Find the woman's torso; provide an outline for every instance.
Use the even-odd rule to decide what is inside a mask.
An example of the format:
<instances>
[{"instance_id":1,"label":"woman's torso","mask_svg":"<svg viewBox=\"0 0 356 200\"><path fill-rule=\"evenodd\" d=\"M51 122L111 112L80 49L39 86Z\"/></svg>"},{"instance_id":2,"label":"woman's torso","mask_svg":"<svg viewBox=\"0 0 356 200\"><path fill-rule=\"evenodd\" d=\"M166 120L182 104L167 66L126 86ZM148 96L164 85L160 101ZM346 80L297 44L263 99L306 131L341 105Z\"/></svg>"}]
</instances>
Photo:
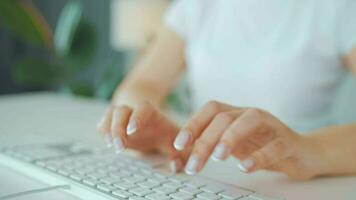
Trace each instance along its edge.
<instances>
[{"instance_id":1,"label":"woman's torso","mask_svg":"<svg viewBox=\"0 0 356 200\"><path fill-rule=\"evenodd\" d=\"M333 1L325 1L324 5L320 7L322 1L270 0L265 1L253 0L233 0L217 1L211 0L204 3L197 14L200 19L195 26L194 31L187 39L186 56L188 67L188 74L193 97L194 107L198 108L210 100L216 100L238 106L262 108L270 112L292 127L299 130L306 130L333 122L331 111L333 100L345 75L337 42L335 32L336 17L337 13L334 7Z\"/></svg>"}]
</instances>

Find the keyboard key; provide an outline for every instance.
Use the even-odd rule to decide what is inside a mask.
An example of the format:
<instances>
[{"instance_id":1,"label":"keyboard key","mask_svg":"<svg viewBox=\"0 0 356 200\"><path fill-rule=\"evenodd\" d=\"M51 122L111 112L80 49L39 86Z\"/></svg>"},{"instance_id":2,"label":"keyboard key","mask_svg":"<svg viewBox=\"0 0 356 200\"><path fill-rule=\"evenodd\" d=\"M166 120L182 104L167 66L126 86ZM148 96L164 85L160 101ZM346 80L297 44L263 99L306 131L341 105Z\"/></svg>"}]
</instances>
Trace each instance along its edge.
<instances>
[{"instance_id":1,"label":"keyboard key","mask_svg":"<svg viewBox=\"0 0 356 200\"><path fill-rule=\"evenodd\" d=\"M128 191L139 196L145 196L153 192L154 191L150 190L142 188L135 188Z\"/></svg>"},{"instance_id":2,"label":"keyboard key","mask_svg":"<svg viewBox=\"0 0 356 200\"><path fill-rule=\"evenodd\" d=\"M176 192L178 193L174 193L169 196L173 198L173 199L182 200L190 200L194 198L194 196L184 192Z\"/></svg>"},{"instance_id":3,"label":"keyboard key","mask_svg":"<svg viewBox=\"0 0 356 200\"><path fill-rule=\"evenodd\" d=\"M105 178L100 178L100 181L106 184L110 184L118 182L122 181L121 180L120 178L104 177Z\"/></svg>"},{"instance_id":4,"label":"keyboard key","mask_svg":"<svg viewBox=\"0 0 356 200\"><path fill-rule=\"evenodd\" d=\"M69 176L71 172L72 171L68 171L63 169L64 170L61 169L57 171L57 173L63 176Z\"/></svg>"},{"instance_id":5,"label":"keyboard key","mask_svg":"<svg viewBox=\"0 0 356 200\"><path fill-rule=\"evenodd\" d=\"M247 195L250 192L245 191L241 191L235 190L237 191L224 191L218 194L218 195L223 197L227 199L235 199L240 198Z\"/></svg>"},{"instance_id":6,"label":"keyboard key","mask_svg":"<svg viewBox=\"0 0 356 200\"><path fill-rule=\"evenodd\" d=\"M208 186L204 186L200 188L201 190L209 193L213 193L216 194L223 191L223 189L219 187L214 186L210 186L206 185Z\"/></svg>"},{"instance_id":7,"label":"keyboard key","mask_svg":"<svg viewBox=\"0 0 356 200\"><path fill-rule=\"evenodd\" d=\"M246 196L247 200L276 200L276 198L265 197L265 196L258 194L253 194L249 195L247 198ZM245 200L245 198L242 199Z\"/></svg>"},{"instance_id":8,"label":"keyboard key","mask_svg":"<svg viewBox=\"0 0 356 200\"><path fill-rule=\"evenodd\" d=\"M88 177L96 179L100 179L109 176L107 174L99 173L94 173L96 172L87 174Z\"/></svg>"},{"instance_id":9,"label":"keyboard key","mask_svg":"<svg viewBox=\"0 0 356 200\"><path fill-rule=\"evenodd\" d=\"M148 200L146 198L137 196L132 196L134 197L130 197L129 200Z\"/></svg>"},{"instance_id":10,"label":"keyboard key","mask_svg":"<svg viewBox=\"0 0 356 200\"><path fill-rule=\"evenodd\" d=\"M122 179L124 180L131 183L136 183L144 181L146 179L144 177L130 176L131 177L126 177Z\"/></svg>"},{"instance_id":11,"label":"keyboard key","mask_svg":"<svg viewBox=\"0 0 356 200\"><path fill-rule=\"evenodd\" d=\"M187 185L193 187L199 188L205 186L205 184L201 182L195 181L189 181L185 183Z\"/></svg>"},{"instance_id":12,"label":"keyboard key","mask_svg":"<svg viewBox=\"0 0 356 200\"><path fill-rule=\"evenodd\" d=\"M116 190L112 191L112 194L115 196L123 198L128 198L132 196L133 196L133 194L123 190Z\"/></svg>"},{"instance_id":13,"label":"keyboard key","mask_svg":"<svg viewBox=\"0 0 356 200\"><path fill-rule=\"evenodd\" d=\"M110 185L104 184L99 184L101 185L97 185L97 188L102 191L106 192L110 192L114 190L116 190L116 188Z\"/></svg>"},{"instance_id":14,"label":"keyboard key","mask_svg":"<svg viewBox=\"0 0 356 200\"><path fill-rule=\"evenodd\" d=\"M129 189L137 187L136 185L128 182L122 181L121 182L115 183L113 185L114 187L124 190L129 190Z\"/></svg>"},{"instance_id":15,"label":"keyboard key","mask_svg":"<svg viewBox=\"0 0 356 200\"><path fill-rule=\"evenodd\" d=\"M79 181L80 181L85 178L85 176L78 174L71 174L69 177L74 180Z\"/></svg>"},{"instance_id":16,"label":"keyboard key","mask_svg":"<svg viewBox=\"0 0 356 200\"><path fill-rule=\"evenodd\" d=\"M175 177L170 177L169 180L174 182L183 183L189 181L189 179L185 177L179 176L173 176Z\"/></svg>"},{"instance_id":17,"label":"keyboard key","mask_svg":"<svg viewBox=\"0 0 356 200\"><path fill-rule=\"evenodd\" d=\"M188 193L189 194L195 195L202 192L201 190L194 187L189 186L185 186L187 187L184 187L180 189L179 190L179 191Z\"/></svg>"},{"instance_id":18,"label":"keyboard key","mask_svg":"<svg viewBox=\"0 0 356 200\"><path fill-rule=\"evenodd\" d=\"M85 184L93 187L100 183L100 182L95 179L89 178L88 179L84 179L83 182Z\"/></svg>"},{"instance_id":19,"label":"keyboard key","mask_svg":"<svg viewBox=\"0 0 356 200\"><path fill-rule=\"evenodd\" d=\"M215 194L206 192L204 192L197 195L198 199L199 198L210 200L216 200L221 198L221 197Z\"/></svg>"},{"instance_id":20,"label":"keyboard key","mask_svg":"<svg viewBox=\"0 0 356 200\"><path fill-rule=\"evenodd\" d=\"M150 200L169 200L170 198L170 197L164 194L152 193L154 194L150 194L146 196L145 197Z\"/></svg>"},{"instance_id":21,"label":"keyboard key","mask_svg":"<svg viewBox=\"0 0 356 200\"><path fill-rule=\"evenodd\" d=\"M141 187L150 189L160 186L160 183L159 183L152 181L145 181L143 182L137 183L137 185Z\"/></svg>"},{"instance_id":22,"label":"keyboard key","mask_svg":"<svg viewBox=\"0 0 356 200\"><path fill-rule=\"evenodd\" d=\"M171 194L177 192L177 189L171 187L159 186L161 187L157 187L153 189L155 192L165 194Z\"/></svg>"},{"instance_id":23,"label":"keyboard key","mask_svg":"<svg viewBox=\"0 0 356 200\"><path fill-rule=\"evenodd\" d=\"M184 187L185 186L180 183L178 183L170 181L161 185L164 185L162 186L169 187L177 189Z\"/></svg>"}]
</instances>

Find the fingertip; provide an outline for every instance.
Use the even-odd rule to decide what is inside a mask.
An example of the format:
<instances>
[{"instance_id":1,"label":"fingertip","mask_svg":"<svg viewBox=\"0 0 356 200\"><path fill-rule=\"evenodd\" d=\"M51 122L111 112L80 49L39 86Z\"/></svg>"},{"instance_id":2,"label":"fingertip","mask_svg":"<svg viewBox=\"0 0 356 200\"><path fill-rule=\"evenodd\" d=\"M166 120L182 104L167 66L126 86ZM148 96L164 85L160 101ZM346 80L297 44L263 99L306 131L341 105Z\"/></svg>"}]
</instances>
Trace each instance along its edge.
<instances>
[{"instance_id":1,"label":"fingertip","mask_svg":"<svg viewBox=\"0 0 356 200\"><path fill-rule=\"evenodd\" d=\"M171 172L173 173L177 173L181 171L183 166L183 164L181 160L180 159L176 159L171 161L170 160L169 167Z\"/></svg>"},{"instance_id":2,"label":"fingertip","mask_svg":"<svg viewBox=\"0 0 356 200\"><path fill-rule=\"evenodd\" d=\"M112 147L112 139L113 141L111 133L107 133L105 134L104 135L105 140L107 144L108 149L109 148Z\"/></svg>"},{"instance_id":3,"label":"fingertip","mask_svg":"<svg viewBox=\"0 0 356 200\"><path fill-rule=\"evenodd\" d=\"M194 155L191 155L184 169L185 173L189 175L194 175L198 173L198 168L200 164L200 159L197 155L193 154Z\"/></svg>"},{"instance_id":4,"label":"fingertip","mask_svg":"<svg viewBox=\"0 0 356 200\"><path fill-rule=\"evenodd\" d=\"M225 145L223 143L219 143L215 148L211 156L211 159L214 161L224 161L222 160L226 159L226 157L229 151L229 148Z\"/></svg>"},{"instance_id":5,"label":"fingertip","mask_svg":"<svg viewBox=\"0 0 356 200\"><path fill-rule=\"evenodd\" d=\"M138 126L136 120L130 120L127 126L126 131L127 135L134 135L132 134L136 133Z\"/></svg>"},{"instance_id":6,"label":"fingertip","mask_svg":"<svg viewBox=\"0 0 356 200\"><path fill-rule=\"evenodd\" d=\"M254 160L250 158L247 159L242 161L238 164L238 168L241 169L239 170L245 173L249 173L252 172L255 167L256 164Z\"/></svg>"},{"instance_id":7,"label":"fingertip","mask_svg":"<svg viewBox=\"0 0 356 200\"><path fill-rule=\"evenodd\" d=\"M119 138L114 138L113 143L115 148L115 152L118 154L122 152L122 150L123 152L125 148L123 143L121 139Z\"/></svg>"},{"instance_id":8,"label":"fingertip","mask_svg":"<svg viewBox=\"0 0 356 200\"><path fill-rule=\"evenodd\" d=\"M176 150L180 151L184 150L184 149L186 146L190 138L190 134L186 131L184 130L180 132L179 132L177 136L174 141L174 144L173 144Z\"/></svg>"}]
</instances>

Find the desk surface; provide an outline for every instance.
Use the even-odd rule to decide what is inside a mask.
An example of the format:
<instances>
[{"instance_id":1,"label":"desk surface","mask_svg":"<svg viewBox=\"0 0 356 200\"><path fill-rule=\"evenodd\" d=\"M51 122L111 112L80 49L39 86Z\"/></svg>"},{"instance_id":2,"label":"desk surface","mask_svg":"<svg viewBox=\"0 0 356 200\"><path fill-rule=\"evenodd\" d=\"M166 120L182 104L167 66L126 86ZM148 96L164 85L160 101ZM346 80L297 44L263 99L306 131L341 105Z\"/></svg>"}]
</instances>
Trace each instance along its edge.
<instances>
[{"instance_id":1,"label":"desk surface","mask_svg":"<svg viewBox=\"0 0 356 200\"><path fill-rule=\"evenodd\" d=\"M31 134L42 135L47 138L66 138L78 141L82 141L89 144L99 146L104 144L101 138L96 132L96 123L103 113L106 107L106 103L88 99L76 98L69 96L50 93L35 93L31 94L27 94L4 96L0 96L0 145L10 144L29 143L34 142ZM209 162L208 165L201 175L218 180L258 191L265 194L275 196L280 196L290 200L305 200L310 199L314 200L319 199L328 200L343 199L347 200L356 199L356 177L344 177L322 178L309 181L293 181L289 180L283 175L263 171L250 175L243 174L237 169L235 159L224 162ZM7 179L6 174L0 172L0 182Z\"/></svg>"}]
</instances>

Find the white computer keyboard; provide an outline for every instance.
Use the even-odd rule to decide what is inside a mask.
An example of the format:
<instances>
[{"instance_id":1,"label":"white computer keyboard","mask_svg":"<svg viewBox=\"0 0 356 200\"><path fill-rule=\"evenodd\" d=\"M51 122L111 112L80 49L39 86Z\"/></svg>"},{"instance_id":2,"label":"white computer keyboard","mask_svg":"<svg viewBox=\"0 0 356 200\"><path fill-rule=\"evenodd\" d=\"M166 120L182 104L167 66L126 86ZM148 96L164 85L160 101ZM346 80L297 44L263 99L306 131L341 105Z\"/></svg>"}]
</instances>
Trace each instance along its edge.
<instances>
[{"instance_id":1,"label":"white computer keyboard","mask_svg":"<svg viewBox=\"0 0 356 200\"><path fill-rule=\"evenodd\" d=\"M76 144L70 143L66 144L48 144L8 147L0 149L0 153L5 156L37 167L56 176L59 176L69 181L74 182L87 189L105 195L110 199L147 200L167 200L171 199L182 200L190 200L194 199L201 200L270 200L275 199L260 195L252 191L206 180L164 173L156 170L150 165L146 163L127 156L114 154L103 151L92 150Z\"/></svg>"}]
</instances>

